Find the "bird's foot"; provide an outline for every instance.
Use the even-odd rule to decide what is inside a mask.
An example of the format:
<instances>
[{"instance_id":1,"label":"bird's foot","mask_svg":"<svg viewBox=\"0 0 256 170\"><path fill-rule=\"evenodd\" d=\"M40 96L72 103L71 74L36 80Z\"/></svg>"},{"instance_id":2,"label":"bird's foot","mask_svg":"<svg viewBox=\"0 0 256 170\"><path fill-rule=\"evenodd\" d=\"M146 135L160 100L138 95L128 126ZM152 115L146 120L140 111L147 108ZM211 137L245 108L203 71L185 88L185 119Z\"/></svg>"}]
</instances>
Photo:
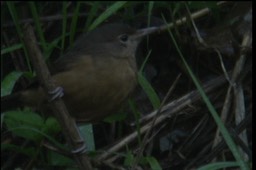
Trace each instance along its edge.
<instances>
[{"instance_id":1,"label":"bird's foot","mask_svg":"<svg viewBox=\"0 0 256 170\"><path fill-rule=\"evenodd\" d=\"M85 142L83 141L81 141L82 144L83 145L78 148L71 151L72 154L81 154L86 152L86 147L87 149Z\"/></svg>"},{"instance_id":2,"label":"bird's foot","mask_svg":"<svg viewBox=\"0 0 256 170\"><path fill-rule=\"evenodd\" d=\"M50 102L58 98L60 98L64 96L64 89L61 87L59 86L57 87L53 90L48 92L49 96L50 94L51 96L49 100L49 102Z\"/></svg>"}]
</instances>

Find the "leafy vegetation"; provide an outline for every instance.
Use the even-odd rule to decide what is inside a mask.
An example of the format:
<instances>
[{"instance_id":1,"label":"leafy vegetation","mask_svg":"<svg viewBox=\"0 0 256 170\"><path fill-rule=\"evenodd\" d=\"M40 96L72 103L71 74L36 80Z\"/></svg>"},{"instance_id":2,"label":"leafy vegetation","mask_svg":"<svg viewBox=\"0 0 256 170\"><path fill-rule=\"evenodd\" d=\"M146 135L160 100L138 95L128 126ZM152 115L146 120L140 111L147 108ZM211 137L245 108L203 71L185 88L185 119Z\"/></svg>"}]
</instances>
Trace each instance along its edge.
<instances>
[{"instance_id":1,"label":"leafy vegetation","mask_svg":"<svg viewBox=\"0 0 256 170\"><path fill-rule=\"evenodd\" d=\"M138 80L139 85L127 104L121 111L96 124L78 125L81 132L87 144L87 150L94 166L100 169L111 169L134 168L162 170L173 169L221 169L234 167L246 170L251 169L251 121L252 108L251 51L252 19L250 2L228 2L224 3L216 2L137 2L119 1L117 2L1 2L1 64L1 97L15 93L29 86L34 80L34 72L26 49L23 40L22 26L27 23L33 25L39 45L47 63L51 63L64 54L66 49L72 46L75 40L80 34L88 32L106 23L119 22L127 23L138 29L153 26L162 26L172 23L168 30L160 31L144 39L137 50ZM26 107L1 113L1 169L56 169L77 169L76 163L72 158L57 120L34 111ZM171 86L180 73L182 75L175 87ZM167 95L170 88L175 88ZM181 21L177 21L183 17L187 17ZM163 103L165 97L167 101Z\"/></svg>"}]
</instances>

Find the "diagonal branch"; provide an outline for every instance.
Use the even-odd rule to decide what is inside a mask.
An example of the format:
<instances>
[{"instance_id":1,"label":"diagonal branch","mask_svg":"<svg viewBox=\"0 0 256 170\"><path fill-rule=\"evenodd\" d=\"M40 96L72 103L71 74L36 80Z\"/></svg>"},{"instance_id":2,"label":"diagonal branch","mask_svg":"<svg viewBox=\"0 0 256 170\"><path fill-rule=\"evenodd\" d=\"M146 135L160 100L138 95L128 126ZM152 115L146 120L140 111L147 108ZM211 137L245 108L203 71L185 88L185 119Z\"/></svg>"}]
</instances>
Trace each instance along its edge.
<instances>
[{"instance_id":1,"label":"diagonal branch","mask_svg":"<svg viewBox=\"0 0 256 170\"><path fill-rule=\"evenodd\" d=\"M31 25L27 24L26 24L23 29L24 35L24 42L27 49L33 65L37 75L39 81L45 93L49 93L50 91L54 91L57 87L54 83L50 75L48 68L43 59L42 53L36 43L36 38ZM58 98L50 102L50 103L54 111L54 113L62 128L62 130L65 136L67 141L73 150L77 150L79 148L84 145L83 139L81 137L75 122L74 120L69 114L64 103L63 103L62 99ZM79 165L80 169L88 169L88 170L92 169L91 166L90 162L85 152L80 154L74 154L74 156Z\"/></svg>"}]
</instances>

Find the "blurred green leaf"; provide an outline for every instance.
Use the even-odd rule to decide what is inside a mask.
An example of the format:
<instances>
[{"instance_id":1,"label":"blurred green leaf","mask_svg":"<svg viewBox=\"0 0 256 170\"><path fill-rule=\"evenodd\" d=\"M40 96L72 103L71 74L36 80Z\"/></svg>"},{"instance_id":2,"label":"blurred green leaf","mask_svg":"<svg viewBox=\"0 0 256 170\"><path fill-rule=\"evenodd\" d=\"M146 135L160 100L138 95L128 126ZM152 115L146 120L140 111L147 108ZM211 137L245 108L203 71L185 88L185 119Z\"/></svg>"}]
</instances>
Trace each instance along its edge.
<instances>
[{"instance_id":1,"label":"blurred green leaf","mask_svg":"<svg viewBox=\"0 0 256 170\"><path fill-rule=\"evenodd\" d=\"M58 43L62 40L62 36L58 37L55 39L50 43L48 43L48 47L46 48L48 48L44 55L44 56L46 60L51 56L52 52L55 48L57 48ZM63 36L65 37L69 35L70 34L68 33ZM62 52L64 50L64 46L62 50L59 46L59 50L60 48Z\"/></svg>"},{"instance_id":2,"label":"blurred green leaf","mask_svg":"<svg viewBox=\"0 0 256 170\"><path fill-rule=\"evenodd\" d=\"M148 156L149 157L145 157L145 158L149 164L151 168L151 170L162 170L162 169L160 165L156 159L154 157Z\"/></svg>"},{"instance_id":3,"label":"blurred green leaf","mask_svg":"<svg viewBox=\"0 0 256 170\"><path fill-rule=\"evenodd\" d=\"M147 14L148 18L148 22L147 20L148 25L147 25L149 28L150 24L150 20L152 15L152 11L154 6L154 1L150 1L148 7L148 16Z\"/></svg>"},{"instance_id":4,"label":"blurred green leaf","mask_svg":"<svg viewBox=\"0 0 256 170\"><path fill-rule=\"evenodd\" d=\"M1 55L5 55L4 54L12 52L19 49L23 48L23 45L21 44L14 44L14 45L7 47L3 49L1 49Z\"/></svg>"},{"instance_id":5,"label":"blurred green leaf","mask_svg":"<svg viewBox=\"0 0 256 170\"><path fill-rule=\"evenodd\" d=\"M101 5L100 4L102 3L95 1L97 2L94 2L91 6L90 13L89 11L85 26L85 30L87 30L87 28L88 28L90 24L92 24L93 17L94 18L97 14L97 12Z\"/></svg>"},{"instance_id":6,"label":"blurred green leaf","mask_svg":"<svg viewBox=\"0 0 256 170\"><path fill-rule=\"evenodd\" d=\"M161 103L159 98L156 92L149 82L144 76L143 74L143 70L146 64L151 53L151 50L150 50L146 58L143 62L138 73L138 82L148 97L151 103L154 108L154 109L158 109L160 105L160 103Z\"/></svg>"},{"instance_id":7,"label":"blurred green leaf","mask_svg":"<svg viewBox=\"0 0 256 170\"><path fill-rule=\"evenodd\" d=\"M63 1L62 4L62 17L63 15L62 24L62 31L61 42L61 46L60 50L61 48L61 54L60 54L62 57L64 50L65 42L66 38L67 26L67 18L68 20L67 15L67 11L68 3L67 1Z\"/></svg>"},{"instance_id":8,"label":"blurred green leaf","mask_svg":"<svg viewBox=\"0 0 256 170\"><path fill-rule=\"evenodd\" d=\"M13 21L15 25L15 27L17 31L19 38L22 39L22 34L23 36L22 32L21 27L19 23L19 19L18 15L19 16L15 6L14 4L15 2L8 1L6 2L10 13L12 17Z\"/></svg>"},{"instance_id":9,"label":"blurred green leaf","mask_svg":"<svg viewBox=\"0 0 256 170\"><path fill-rule=\"evenodd\" d=\"M17 34L19 37L21 43L24 44L23 41L23 37L22 39L23 33L21 28L21 24L19 24L19 18L18 11L17 11L15 6L15 2L12 2L8 1L6 2L10 13L12 17L13 21L15 25L16 31L17 29ZM22 46L24 50L26 61L28 65L29 69L30 70L31 70L31 66L29 62L29 59L27 51L24 45L22 45Z\"/></svg>"},{"instance_id":10,"label":"blurred green leaf","mask_svg":"<svg viewBox=\"0 0 256 170\"><path fill-rule=\"evenodd\" d=\"M69 41L70 39L70 44L73 44L76 31L77 22L79 14L80 6L81 6L81 2L77 2L75 10L72 18L70 32L70 37Z\"/></svg>"},{"instance_id":11,"label":"blurred green leaf","mask_svg":"<svg viewBox=\"0 0 256 170\"><path fill-rule=\"evenodd\" d=\"M56 119L52 117L48 117L46 120L43 128L42 131L47 134L51 134L53 135L58 133L61 132L61 127L57 120Z\"/></svg>"},{"instance_id":12,"label":"blurred green leaf","mask_svg":"<svg viewBox=\"0 0 256 170\"><path fill-rule=\"evenodd\" d=\"M148 97L152 105L153 105L154 109L158 109L160 105L160 100L157 94L154 89L148 81L143 75L142 72L139 72L138 75L138 81L140 85Z\"/></svg>"},{"instance_id":13,"label":"blurred green leaf","mask_svg":"<svg viewBox=\"0 0 256 170\"><path fill-rule=\"evenodd\" d=\"M1 83L1 97L11 94L14 86L17 81L21 76L23 73L18 71L14 71L10 73L3 79L3 81Z\"/></svg>"},{"instance_id":14,"label":"blurred green leaf","mask_svg":"<svg viewBox=\"0 0 256 170\"><path fill-rule=\"evenodd\" d=\"M39 15L37 11L37 6L36 8L35 2L29 2L29 6L33 17L33 19L35 23L36 29L39 36L40 44L42 44L43 52L43 54L47 53L47 44L45 39L44 32L42 28L42 25L41 24Z\"/></svg>"},{"instance_id":15,"label":"blurred green leaf","mask_svg":"<svg viewBox=\"0 0 256 170\"><path fill-rule=\"evenodd\" d=\"M131 167L134 161L134 156L131 151L128 151L126 155L125 156L124 162L124 166L130 167L130 165Z\"/></svg>"},{"instance_id":16,"label":"blurred green leaf","mask_svg":"<svg viewBox=\"0 0 256 170\"><path fill-rule=\"evenodd\" d=\"M42 139L42 135L34 131L40 130L43 127L44 123L43 119L37 114L33 112L27 111L9 111L4 113L5 114L4 118L4 122L7 126L8 130L12 131L15 135L28 139L36 141Z\"/></svg>"},{"instance_id":17,"label":"blurred green leaf","mask_svg":"<svg viewBox=\"0 0 256 170\"><path fill-rule=\"evenodd\" d=\"M49 135L47 134L53 134L58 132L60 128L58 122L54 119L49 117L45 123L43 119L39 114L26 110L23 111L12 111L4 112L4 119L3 121L6 125L8 130L12 132L16 135L23 138L37 142L43 139L43 137L47 138L50 142L52 142L55 146L64 150L68 150L66 146L63 145ZM50 126L55 126L53 127L48 127Z\"/></svg>"},{"instance_id":18,"label":"blurred green leaf","mask_svg":"<svg viewBox=\"0 0 256 170\"><path fill-rule=\"evenodd\" d=\"M218 162L214 163L211 163L206 165L199 168L197 169L200 170L218 170L224 168L233 167L237 167L240 165L236 162Z\"/></svg>"},{"instance_id":19,"label":"blurred green leaf","mask_svg":"<svg viewBox=\"0 0 256 170\"><path fill-rule=\"evenodd\" d=\"M113 4L102 13L99 17L94 20L94 21L90 26L88 30L89 31L90 31L94 29L100 24L106 20L106 19L112 15L121 8L128 2L126 1L119 1L117 2L116 2Z\"/></svg>"}]
</instances>

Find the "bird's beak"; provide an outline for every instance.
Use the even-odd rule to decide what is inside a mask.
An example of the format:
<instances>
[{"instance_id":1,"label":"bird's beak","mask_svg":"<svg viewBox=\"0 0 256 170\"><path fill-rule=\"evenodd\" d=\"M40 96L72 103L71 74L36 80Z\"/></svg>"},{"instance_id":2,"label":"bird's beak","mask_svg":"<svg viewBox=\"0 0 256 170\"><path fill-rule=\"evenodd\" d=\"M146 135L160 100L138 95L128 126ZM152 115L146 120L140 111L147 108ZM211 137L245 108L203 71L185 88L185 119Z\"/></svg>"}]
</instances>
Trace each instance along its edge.
<instances>
[{"instance_id":1,"label":"bird's beak","mask_svg":"<svg viewBox=\"0 0 256 170\"><path fill-rule=\"evenodd\" d=\"M140 29L135 32L132 36L132 39L137 40L139 40L145 36L153 33L157 31L159 29L156 27L150 27L148 28Z\"/></svg>"}]
</instances>

